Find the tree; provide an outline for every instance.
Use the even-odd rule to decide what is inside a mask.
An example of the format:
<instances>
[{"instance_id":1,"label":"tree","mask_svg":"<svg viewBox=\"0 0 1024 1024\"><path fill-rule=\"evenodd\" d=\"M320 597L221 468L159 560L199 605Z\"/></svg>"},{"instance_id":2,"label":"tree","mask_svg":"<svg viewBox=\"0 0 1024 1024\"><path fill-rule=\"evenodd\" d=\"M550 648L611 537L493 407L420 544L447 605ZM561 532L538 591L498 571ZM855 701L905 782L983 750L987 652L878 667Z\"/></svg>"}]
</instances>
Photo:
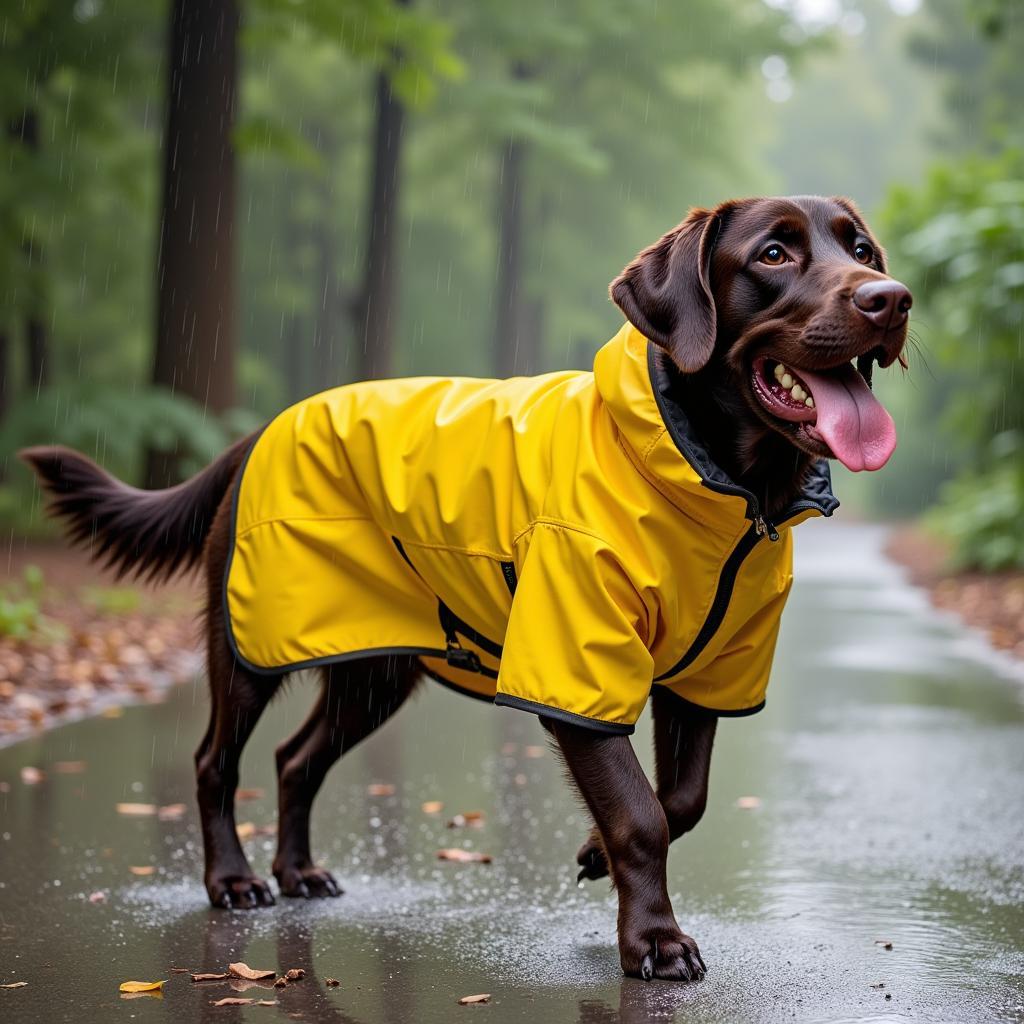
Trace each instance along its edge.
<instances>
[{"instance_id":1,"label":"tree","mask_svg":"<svg viewBox=\"0 0 1024 1024\"><path fill-rule=\"evenodd\" d=\"M237 45L239 14L235 0L173 0L168 45L168 77L162 202L157 260L157 299L153 384L190 397L215 414L231 409L235 396L235 235L236 163L232 135L235 119L238 70ZM166 486L177 479L178 452L153 450L149 457L146 476L149 487Z\"/></svg>"}]
</instances>

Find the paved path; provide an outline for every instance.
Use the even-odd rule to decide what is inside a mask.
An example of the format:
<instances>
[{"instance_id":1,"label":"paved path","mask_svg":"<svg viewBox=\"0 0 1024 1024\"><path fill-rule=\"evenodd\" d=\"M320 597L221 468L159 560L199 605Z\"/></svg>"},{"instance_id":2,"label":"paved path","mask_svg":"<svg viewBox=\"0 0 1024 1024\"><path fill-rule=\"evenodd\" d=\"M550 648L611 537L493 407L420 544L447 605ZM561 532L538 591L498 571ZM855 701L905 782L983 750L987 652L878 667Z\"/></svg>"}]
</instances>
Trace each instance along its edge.
<instances>
[{"instance_id":1,"label":"paved path","mask_svg":"<svg viewBox=\"0 0 1024 1024\"><path fill-rule=\"evenodd\" d=\"M460 1020L571 1022L1024 1021L1024 684L998 675L971 638L937 618L880 555L880 531L835 522L801 527L797 578L765 713L723 725L713 768L711 808L699 830L672 850L669 884L681 924L699 940L710 974L693 987L621 980L614 945L614 902L604 884L576 889L571 858L586 827L534 720L516 711L492 709L434 687L334 771L314 821L316 845L348 889L344 898L322 903L287 902L266 912L223 914L207 910L200 884L198 827L192 800L191 754L206 721L204 688L183 687L165 704L130 709L120 718L87 720L0 753L0 982L28 981L27 988L0 991L0 1019L6 1022L212 1021L425 1022ZM258 968L305 967L308 978L281 993L246 992L279 1000L277 1007L213 1008L210 1001L233 993L226 985L200 988L170 967L214 971L239 958ZM301 718L313 693L300 685L262 721L243 765L243 785L266 788L267 797L242 804L240 821L273 822L272 747ZM116 802L187 803L185 817L172 821L118 816ZM439 864L436 849L463 843L495 855L491 866ZM163 999L119 1000L119 981L169 979ZM487 817L480 830L447 831L448 815L479 808ZM268 871L273 840L259 835L247 842L258 870ZM490 1006L456 1007L458 996L491 992ZM86 761L80 774L56 773L57 761ZM24 766L47 770L38 785L21 781ZM440 819L422 813L428 799L446 802ZM392 796L370 795L373 782L394 784ZM736 807L743 796L761 799L755 810ZM134 876L128 867L149 865L151 877ZM648 729L642 723L636 742L646 748Z\"/></svg>"}]
</instances>

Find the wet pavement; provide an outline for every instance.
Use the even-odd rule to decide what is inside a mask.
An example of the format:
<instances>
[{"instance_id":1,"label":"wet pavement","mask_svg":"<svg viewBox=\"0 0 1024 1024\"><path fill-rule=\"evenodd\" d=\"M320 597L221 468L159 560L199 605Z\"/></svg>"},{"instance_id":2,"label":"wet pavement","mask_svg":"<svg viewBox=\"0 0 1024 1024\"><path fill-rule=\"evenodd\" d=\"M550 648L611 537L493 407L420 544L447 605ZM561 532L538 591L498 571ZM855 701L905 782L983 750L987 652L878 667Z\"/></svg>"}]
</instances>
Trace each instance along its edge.
<instances>
[{"instance_id":1,"label":"wet pavement","mask_svg":"<svg viewBox=\"0 0 1024 1024\"><path fill-rule=\"evenodd\" d=\"M615 945L615 901L604 882L576 888L573 855L587 827L534 718L453 695L434 684L330 775L314 815L314 846L347 890L339 900L287 901L259 912L213 912L205 904L190 757L206 723L205 685L179 687L164 704L128 708L121 718L86 720L0 752L0 983L27 981L27 987L0 991L0 1019L8 1023L135 1020L382 1022L474 1020L555 1022L1024 1021L1024 684L987 657L981 642L936 616L881 555L882 531L838 522L800 527L797 574L765 713L722 723L714 757L710 809L697 831L673 846L669 885L680 924L699 941L710 974L692 987L621 979ZM267 793L240 805L239 822L274 822L273 746L304 717L313 689L299 683L266 714L245 754L241 784ZM239 959L257 968L305 968L307 977L283 990L233 991L228 984L197 985L171 967L214 972ZM178 821L118 815L120 801L188 805ZM458 845L493 854L492 865L437 862L437 849ZM119 982L168 979L162 998L120 999ZM274 839L258 834L245 843L257 870L268 874ZM211 1001L232 995L278 1000L276 1007L212 1007ZM484 827L448 830L447 818L469 809L484 811ZM649 765L649 723L641 722L635 743ZM489 1005L457 1006L458 997L490 992ZM34 786L22 781L25 766L47 772ZM441 815L424 814L423 802L444 801ZM84 761L64 775L55 764Z\"/></svg>"}]
</instances>

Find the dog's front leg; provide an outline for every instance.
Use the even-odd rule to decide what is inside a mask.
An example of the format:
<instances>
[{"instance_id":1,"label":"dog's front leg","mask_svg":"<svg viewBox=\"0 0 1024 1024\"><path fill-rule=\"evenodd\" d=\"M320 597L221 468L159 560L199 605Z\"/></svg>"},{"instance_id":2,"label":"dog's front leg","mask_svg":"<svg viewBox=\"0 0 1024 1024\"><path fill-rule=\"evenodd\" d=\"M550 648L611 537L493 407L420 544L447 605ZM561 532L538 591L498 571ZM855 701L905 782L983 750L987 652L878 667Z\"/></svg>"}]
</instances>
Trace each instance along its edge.
<instances>
[{"instance_id":1,"label":"dog's front leg","mask_svg":"<svg viewBox=\"0 0 1024 1024\"><path fill-rule=\"evenodd\" d=\"M706 808L711 755L718 717L678 698L668 688L657 686L652 693L657 794L665 813L671 842L693 829L701 819ZM596 828L577 852L577 862L580 866L578 880L603 878L608 876L607 860Z\"/></svg>"},{"instance_id":2,"label":"dog's front leg","mask_svg":"<svg viewBox=\"0 0 1024 1024\"><path fill-rule=\"evenodd\" d=\"M695 980L704 975L704 965L694 940L680 931L675 919L667 891L666 860L669 842L669 828L666 816L636 757L628 737L603 735L582 727L555 721L550 727L565 758L567 766L592 815L608 858L611 878L618 895L618 944L624 973L648 979Z\"/></svg>"}]
</instances>

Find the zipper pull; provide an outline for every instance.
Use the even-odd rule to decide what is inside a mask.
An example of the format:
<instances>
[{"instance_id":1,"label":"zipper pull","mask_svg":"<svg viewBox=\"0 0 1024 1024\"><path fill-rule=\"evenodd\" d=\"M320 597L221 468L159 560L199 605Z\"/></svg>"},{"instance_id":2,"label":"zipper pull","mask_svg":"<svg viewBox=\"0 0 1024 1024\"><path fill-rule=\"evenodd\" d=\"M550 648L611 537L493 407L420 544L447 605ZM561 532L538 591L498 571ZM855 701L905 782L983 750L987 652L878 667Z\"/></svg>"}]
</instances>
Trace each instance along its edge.
<instances>
[{"instance_id":1,"label":"zipper pull","mask_svg":"<svg viewBox=\"0 0 1024 1024\"><path fill-rule=\"evenodd\" d=\"M767 535L772 542L777 542L779 539L779 534L775 526L762 515L759 512L755 517L754 521L756 534L759 536L763 536Z\"/></svg>"}]
</instances>

